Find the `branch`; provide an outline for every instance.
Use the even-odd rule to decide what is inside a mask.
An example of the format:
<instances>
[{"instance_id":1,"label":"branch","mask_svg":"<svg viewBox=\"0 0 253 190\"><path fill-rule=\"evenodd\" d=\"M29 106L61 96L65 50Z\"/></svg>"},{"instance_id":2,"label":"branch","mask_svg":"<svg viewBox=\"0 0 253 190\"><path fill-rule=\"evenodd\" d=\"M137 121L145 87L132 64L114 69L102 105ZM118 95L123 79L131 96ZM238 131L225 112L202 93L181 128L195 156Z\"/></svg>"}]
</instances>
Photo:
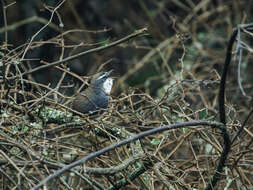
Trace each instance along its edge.
<instances>
[{"instance_id":1,"label":"branch","mask_svg":"<svg viewBox=\"0 0 253 190\"><path fill-rule=\"evenodd\" d=\"M134 136L106 147L96 152L92 153L87 156L86 156L81 159L70 164L55 172L54 174L50 175L43 180L37 185L30 190L36 190L47 183L49 181L64 173L64 172L84 163L87 161L99 156L118 147L128 144L135 141L143 138L147 136L162 132L168 130L176 129L186 127L205 125L210 126L215 128L219 128L224 136L224 140L225 142L225 137L228 136L228 135L224 126L222 123L215 122L209 121L191 121L193 122L188 122L175 124L167 125L156 128L146 131Z\"/></svg>"},{"instance_id":2,"label":"branch","mask_svg":"<svg viewBox=\"0 0 253 190\"><path fill-rule=\"evenodd\" d=\"M21 77L22 76L36 72L40 70L42 70L50 67L57 66L61 64L72 60L82 56L86 55L90 53L98 52L108 48L110 48L122 43L138 36L147 32L147 28L143 28L143 29L138 30L131 34L121 39L106 45L83 52L77 54L66 58L61 60L59 60L49 64L40 66L36 68L32 69L29 71L22 73ZM19 77L18 75L17 77Z\"/></svg>"},{"instance_id":3,"label":"branch","mask_svg":"<svg viewBox=\"0 0 253 190\"><path fill-rule=\"evenodd\" d=\"M232 51L233 45L236 39L236 37L238 33L238 28L236 28L231 35L227 48L226 56L222 75L219 92L219 108L220 120L225 126L226 124L225 104L225 92L227 75L229 66L231 61ZM221 155L218 166L213 176L205 189L206 190L211 190L216 184L220 178L222 172L225 165L225 162L230 151L231 146L231 142L230 138L227 134L227 131L225 127L223 133L225 147ZM237 27L243 27L241 28L252 30L253 25L251 24L247 24L249 25L242 25Z\"/></svg>"}]
</instances>

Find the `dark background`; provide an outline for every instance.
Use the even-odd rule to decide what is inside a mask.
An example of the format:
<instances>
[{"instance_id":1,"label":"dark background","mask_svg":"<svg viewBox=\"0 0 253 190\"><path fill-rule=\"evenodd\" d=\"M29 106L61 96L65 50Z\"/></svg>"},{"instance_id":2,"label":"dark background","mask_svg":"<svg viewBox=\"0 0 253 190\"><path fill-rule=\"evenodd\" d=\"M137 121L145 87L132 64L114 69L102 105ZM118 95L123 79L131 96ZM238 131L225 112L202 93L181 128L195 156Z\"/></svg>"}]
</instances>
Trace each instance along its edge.
<instances>
[{"instance_id":1,"label":"dark background","mask_svg":"<svg viewBox=\"0 0 253 190\"><path fill-rule=\"evenodd\" d=\"M64 49L64 57L96 47L123 37L143 27L148 27L149 34L129 41L123 45L112 48L99 53L94 53L79 58L68 63L71 71L83 76L94 74L103 63L108 62L102 70L114 69L116 78L127 75L125 80L116 85L116 95L129 86L141 88L153 95L157 95L158 90L173 80L178 80L182 67L180 59L183 55L183 49L185 48L183 60L184 67L183 78L198 80L209 79L218 79L214 72L220 73L224 60L226 44L233 27L243 23L248 23L252 21L252 1L233 1L219 0L207 2L195 1L174 1L170 0L158 1L149 0L135 1L118 1L114 0L104 1L95 0L87 1L74 0L65 2L57 11L52 20L53 26L48 27L37 35L34 42L50 41L43 45L33 48L27 52L25 59L33 59L22 63L28 68L33 68L39 66L41 60L52 62L58 60L61 53L60 43L52 43L52 39L68 30L81 29L96 31L108 29L108 32L74 32L64 36L64 44L73 46ZM34 20L8 31L8 42L10 50L28 42L31 38L44 24L40 19L49 20L51 13L45 6L52 9L58 5L60 1L46 1L20 0L7 8L7 22L8 26L14 25L22 21L37 16ZM56 85L61 73L50 67L50 69L33 74L36 81L46 84ZM144 57L151 51L157 51L139 68L132 74L127 74L129 69L139 64ZM171 41L159 52L157 48L167 40ZM250 64L244 63L243 69L248 71L252 70ZM248 72L243 75L244 80L253 80ZM1 42L5 39L4 31L1 30L0 36ZM74 79L68 77L65 82L74 81L77 85L79 82ZM7 5L15 1L5 1ZM17 52L22 52L23 48L18 48ZM85 45L76 47L80 42ZM3 30L3 18L0 24ZM248 56L247 61L251 60L252 56ZM58 27L62 23L64 28ZM237 80L234 76L232 80ZM1 19L3 15L1 10Z\"/></svg>"}]
</instances>

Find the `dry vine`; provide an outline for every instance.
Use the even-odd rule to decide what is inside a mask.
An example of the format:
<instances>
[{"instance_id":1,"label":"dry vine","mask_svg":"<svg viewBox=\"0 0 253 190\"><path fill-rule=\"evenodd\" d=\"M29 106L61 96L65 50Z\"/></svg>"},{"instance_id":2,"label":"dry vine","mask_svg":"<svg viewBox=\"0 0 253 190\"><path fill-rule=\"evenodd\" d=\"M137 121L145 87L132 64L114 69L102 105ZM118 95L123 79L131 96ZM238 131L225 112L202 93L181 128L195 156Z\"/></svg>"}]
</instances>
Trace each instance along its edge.
<instances>
[{"instance_id":1,"label":"dry vine","mask_svg":"<svg viewBox=\"0 0 253 190\"><path fill-rule=\"evenodd\" d=\"M130 42L147 35L147 28L137 30L131 34L98 47L99 43L89 45L94 47L64 58L66 49L73 47L66 45L64 39L69 33L86 32L92 32L85 30L76 31L72 29L46 41L36 41L35 38L44 28L37 32L28 43L16 49L9 50L7 32L5 36L5 45L1 46L1 52L0 104L1 108L0 143L0 161L1 165L0 172L3 178L9 182L8 188L27 189L38 189L44 185L51 189L89 189L119 189L126 186L133 188L158 189L189 189L196 188L209 190L215 188L228 188L233 181L244 184L245 188L253 188L253 178L250 170L252 158L252 127L248 124L253 111L247 112L247 118L233 117L229 114L235 110L228 102L225 110L225 95L227 74L232 55L233 46L237 39L240 63L242 59L242 50L250 52L250 48L240 37L241 33L248 35L252 38L253 25L239 25L233 32L227 48L227 54L221 80L195 80L193 73L189 74L192 79L184 79L183 74L185 70L184 60L187 52L182 38L172 38L164 41L155 48L151 48L145 56L125 75L118 78L115 88L123 87L126 80L143 67L156 56L163 61L161 65L169 75L161 75L159 79L164 80L169 76L176 79L160 92L161 96L155 97L137 88L128 90L118 96L112 96L110 106L102 115L94 117L77 113L69 107L72 97L67 96L61 88L73 88L74 84L70 81L67 85L63 82L67 76L83 82L78 91L86 85L89 77L85 78L79 76L68 69L71 60L119 46L131 46L136 44ZM41 61L43 65L28 69L22 64L26 61L25 56L27 52L47 44L57 44L61 50L59 60L49 63ZM52 67L62 75L54 87L36 82L31 74ZM166 63L172 53L169 45L173 47L182 47L183 51L180 55L180 78L177 77ZM44 27L53 26L52 19L64 1L51 9L51 17ZM0 31L7 31L24 23L16 23L10 28L5 17L5 26ZM215 109L215 99L219 99L219 110ZM84 44L77 44L74 48L81 48ZM193 15L189 14L185 21L186 23ZM216 88L220 85L219 94ZM220 123L217 118L218 113L220 117ZM4 6L5 13L8 6ZM240 83L240 90L244 92ZM0 184L5 184L3 179Z\"/></svg>"}]
</instances>

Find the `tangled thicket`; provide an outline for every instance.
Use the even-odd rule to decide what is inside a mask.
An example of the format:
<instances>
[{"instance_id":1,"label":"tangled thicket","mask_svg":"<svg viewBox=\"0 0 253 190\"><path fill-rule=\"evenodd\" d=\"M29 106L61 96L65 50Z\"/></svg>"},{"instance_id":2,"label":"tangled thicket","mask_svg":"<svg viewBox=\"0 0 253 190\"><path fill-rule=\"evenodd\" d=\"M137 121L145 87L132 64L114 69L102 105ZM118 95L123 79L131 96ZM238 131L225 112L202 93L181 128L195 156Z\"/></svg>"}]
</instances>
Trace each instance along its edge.
<instances>
[{"instance_id":1,"label":"tangled thicket","mask_svg":"<svg viewBox=\"0 0 253 190\"><path fill-rule=\"evenodd\" d=\"M224 62L225 50L222 57L215 56L219 49L215 52L204 50L198 39L197 32L193 31L192 38L193 44L187 44L186 36L182 35L174 36L163 41L154 48L147 47L148 51L138 63L128 69L127 73L122 76L117 76L109 107L102 115L96 116L82 115L71 110L69 105L74 96L68 96L68 90L78 92L88 85L88 78L81 77L69 69L67 63L72 60L87 54L96 54L101 50L105 51L109 48L144 48L145 43L139 39L147 36L146 27L118 40L90 45L94 48L82 52L75 57L70 53L68 57L64 56L67 46L64 41L65 37L70 39L69 33L77 33L81 31L66 31L60 35L44 41L32 39L21 47L9 48L8 44L3 43L0 54L1 58L0 99L1 113L0 138L1 186L7 189L28 189L34 186L47 176L71 163L112 144L123 140L145 131L169 124L200 120L219 121L218 98L220 79L220 74L214 69L216 62ZM222 134L218 129L200 126L188 128L182 128L151 135L108 152L68 171L47 183L49 189L115 189L123 187L130 189L202 189L206 187L214 173L224 148ZM235 189L243 185L245 189L253 189L252 160L252 126L246 122L245 128L238 134L245 119L248 114L247 95L242 99L240 94L237 102L232 94L236 94L238 87L234 77L228 77L232 82L228 84L229 93L226 102L227 130L232 141L231 148L222 175L216 187L218 189L230 188ZM36 82L31 73L39 72L44 68L25 65L25 53L49 43L58 45L61 49L60 57L52 69L59 79L54 86ZM253 38L251 31L242 27L237 37L238 44L235 49L235 53L241 62L247 55L240 53L243 48L249 58L252 51L248 44L248 40ZM124 88L130 84L125 81L130 80L132 75L139 75L144 78L136 77L137 85L132 88ZM149 73L153 73L152 69L156 68L154 75L150 76L143 75L142 68L150 68ZM252 93L252 83L243 83L247 90L248 96ZM167 64L170 59L177 60L177 66ZM45 67L51 68L53 63L40 62ZM215 43L225 42L217 37ZM76 85L77 81L82 82L80 86ZM243 31L249 39L242 36ZM52 16L55 10L51 10ZM119 93L118 89L124 89ZM241 137L233 139L237 135ZM191 61L197 62L192 65Z\"/></svg>"}]
</instances>

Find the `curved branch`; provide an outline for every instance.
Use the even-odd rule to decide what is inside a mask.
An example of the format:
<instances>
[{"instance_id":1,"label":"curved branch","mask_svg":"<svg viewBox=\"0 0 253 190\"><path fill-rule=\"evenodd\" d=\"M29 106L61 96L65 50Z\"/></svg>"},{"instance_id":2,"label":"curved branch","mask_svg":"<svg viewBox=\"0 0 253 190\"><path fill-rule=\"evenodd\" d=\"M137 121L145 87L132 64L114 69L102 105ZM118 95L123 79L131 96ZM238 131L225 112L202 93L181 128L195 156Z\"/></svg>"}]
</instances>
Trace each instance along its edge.
<instances>
[{"instance_id":1,"label":"curved branch","mask_svg":"<svg viewBox=\"0 0 253 190\"><path fill-rule=\"evenodd\" d=\"M247 24L249 25L241 25L234 29L231 35L227 48L226 56L222 75L219 92L219 105L220 121L226 126L225 102L225 92L227 75L229 66L231 61L233 45L236 39L238 32L239 29L240 31L240 28L246 29L250 29L252 30L253 25L251 24ZM227 134L228 134L226 129L225 127L223 133L224 138L224 142L225 148L224 148L220 158L219 163L215 172L213 176L205 189L206 190L211 190L216 184L220 178L222 172L225 165L225 162L230 151L231 146L231 142L230 138Z\"/></svg>"},{"instance_id":2,"label":"curved branch","mask_svg":"<svg viewBox=\"0 0 253 190\"><path fill-rule=\"evenodd\" d=\"M224 141L228 136L226 129L222 123L210 121L193 121L191 122L187 122L181 123L162 126L158 128L156 128L140 133L139 134L124 140L111 145L100 150L96 152L92 153L87 156L83 157L83 158L68 165L59 170L57 170L54 174L50 175L47 177L34 187L30 190L36 190L47 183L49 181L57 177L67 171L73 168L86 162L87 161L99 156L118 147L125 145L153 134L162 132L168 130L176 129L185 127L198 126L203 126L203 125L212 127L220 129L223 135Z\"/></svg>"}]
</instances>

